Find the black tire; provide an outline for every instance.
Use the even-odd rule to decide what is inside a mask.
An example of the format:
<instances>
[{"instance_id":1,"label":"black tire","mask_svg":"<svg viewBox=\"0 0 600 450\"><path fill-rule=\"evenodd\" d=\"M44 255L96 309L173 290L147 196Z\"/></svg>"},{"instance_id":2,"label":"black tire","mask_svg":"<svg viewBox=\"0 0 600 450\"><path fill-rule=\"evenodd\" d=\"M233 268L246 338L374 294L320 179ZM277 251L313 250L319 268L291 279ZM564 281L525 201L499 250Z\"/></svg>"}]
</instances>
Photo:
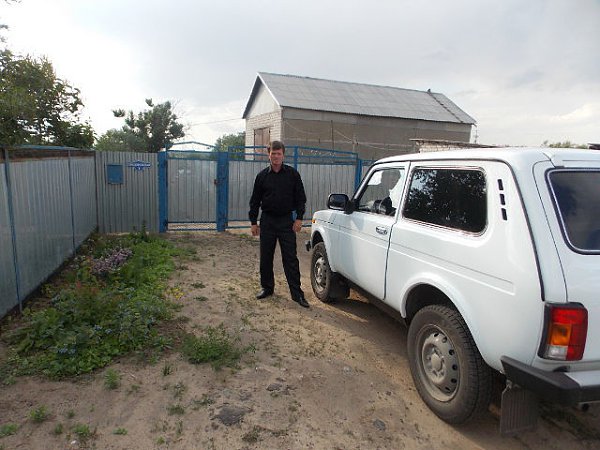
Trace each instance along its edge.
<instances>
[{"instance_id":1,"label":"black tire","mask_svg":"<svg viewBox=\"0 0 600 450\"><path fill-rule=\"evenodd\" d=\"M486 411L490 404L493 387L492 369L485 363L479 352L462 316L454 309L441 305L430 305L420 310L412 320L408 332L407 347L411 373L416 387L420 395L429 408L441 419L452 424L463 423Z\"/></svg>"},{"instance_id":2,"label":"black tire","mask_svg":"<svg viewBox=\"0 0 600 450\"><path fill-rule=\"evenodd\" d=\"M347 297L349 293L349 288L343 279L337 274L331 271L328 260L327 254L324 243L320 242L314 246L311 261L311 283L313 291L316 297L322 301L327 303L337 299L343 299Z\"/></svg>"}]
</instances>

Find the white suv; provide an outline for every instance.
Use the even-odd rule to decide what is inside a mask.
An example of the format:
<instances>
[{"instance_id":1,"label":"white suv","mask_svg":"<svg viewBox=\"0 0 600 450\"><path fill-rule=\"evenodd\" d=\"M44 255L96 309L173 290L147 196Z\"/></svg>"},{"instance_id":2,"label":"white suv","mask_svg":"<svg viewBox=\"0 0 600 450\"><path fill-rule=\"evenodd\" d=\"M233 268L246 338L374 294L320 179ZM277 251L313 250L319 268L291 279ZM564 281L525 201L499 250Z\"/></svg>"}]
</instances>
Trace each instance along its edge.
<instances>
[{"instance_id":1,"label":"white suv","mask_svg":"<svg viewBox=\"0 0 600 450\"><path fill-rule=\"evenodd\" d=\"M508 433L534 425L538 397L566 405L600 401L600 151L586 150L517 148L469 150L407 155L383 159L374 164L351 199L344 194L331 194L327 209L314 213L309 248L313 248L311 278L314 294L323 301L347 297L349 281L400 312L408 325L408 355L414 382L423 400L439 417L451 423L460 423L487 409L490 400L494 370L507 376L507 386L502 399L501 430Z\"/></svg>"}]
</instances>

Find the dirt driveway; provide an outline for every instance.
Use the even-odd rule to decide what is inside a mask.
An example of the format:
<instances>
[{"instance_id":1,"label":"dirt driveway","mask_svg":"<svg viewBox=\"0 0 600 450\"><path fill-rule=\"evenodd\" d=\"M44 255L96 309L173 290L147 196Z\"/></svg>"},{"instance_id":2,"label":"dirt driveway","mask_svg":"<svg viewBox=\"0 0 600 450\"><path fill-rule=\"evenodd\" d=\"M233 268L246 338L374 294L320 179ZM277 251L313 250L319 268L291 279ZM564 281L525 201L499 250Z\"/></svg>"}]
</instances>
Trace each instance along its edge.
<instances>
[{"instance_id":1,"label":"dirt driveway","mask_svg":"<svg viewBox=\"0 0 600 450\"><path fill-rule=\"evenodd\" d=\"M312 306L308 311L290 300L280 262L276 267L276 295L262 302L253 298L258 289L258 241L242 231L234 233L173 233L167 237L178 245L196 249L196 255L179 260L177 270L171 281L172 293L183 304L176 326L186 331L200 333L203 327L222 324L241 339L240 345L253 345L257 350L244 356L238 370L214 371L210 365L191 365L175 351L148 365L130 357L110 366L123 376L119 389L109 391L104 385L104 371L72 381L52 382L34 378L19 378L15 384L0 387L0 425L11 422L20 426L15 434L0 438L0 448L45 449L83 448L114 449L399 449L505 449L540 448L549 449L600 448L600 405L593 405L587 413L572 409L546 408L536 431L505 439L498 434L497 406L492 405L488 415L466 426L452 427L437 419L420 400L411 380L406 355L406 329L353 291L350 300L329 305L319 302L311 293L309 275L309 255L302 245L309 232L301 232L298 243L304 289ZM30 411L44 404L51 416L38 425L30 419ZM76 425L88 425L92 436L83 442L72 431Z\"/></svg>"}]
</instances>

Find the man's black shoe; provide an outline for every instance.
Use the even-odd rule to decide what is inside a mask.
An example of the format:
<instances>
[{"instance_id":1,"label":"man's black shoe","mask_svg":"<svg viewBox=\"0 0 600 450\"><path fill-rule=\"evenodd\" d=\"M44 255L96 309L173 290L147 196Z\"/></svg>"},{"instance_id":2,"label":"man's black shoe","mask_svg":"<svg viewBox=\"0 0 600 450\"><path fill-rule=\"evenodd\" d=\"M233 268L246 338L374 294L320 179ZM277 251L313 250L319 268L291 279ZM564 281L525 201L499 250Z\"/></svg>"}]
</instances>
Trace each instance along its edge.
<instances>
[{"instance_id":1,"label":"man's black shoe","mask_svg":"<svg viewBox=\"0 0 600 450\"><path fill-rule=\"evenodd\" d=\"M305 300L304 295L300 295L294 299L299 305L303 307L308 308L310 307L309 303Z\"/></svg>"},{"instance_id":2,"label":"man's black shoe","mask_svg":"<svg viewBox=\"0 0 600 450\"><path fill-rule=\"evenodd\" d=\"M273 295L273 291L271 290L266 289L262 289L256 296L257 299L263 299L272 295Z\"/></svg>"}]
</instances>

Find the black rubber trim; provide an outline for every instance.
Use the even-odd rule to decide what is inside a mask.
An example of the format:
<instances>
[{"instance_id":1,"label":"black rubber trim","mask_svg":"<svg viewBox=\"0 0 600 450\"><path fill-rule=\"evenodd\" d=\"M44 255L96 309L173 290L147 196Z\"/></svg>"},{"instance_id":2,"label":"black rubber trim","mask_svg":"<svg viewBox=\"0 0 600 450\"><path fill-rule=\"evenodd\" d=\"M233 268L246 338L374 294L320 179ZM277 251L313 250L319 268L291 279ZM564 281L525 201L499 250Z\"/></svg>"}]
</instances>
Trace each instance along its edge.
<instances>
[{"instance_id":1,"label":"black rubber trim","mask_svg":"<svg viewBox=\"0 0 600 450\"><path fill-rule=\"evenodd\" d=\"M600 385L592 385L583 387L563 372L550 372L541 370L523 363L507 356L502 356L501 359L504 371L508 379L522 387L536 393L541 399L567 406L572 406L582 403L600 401Z\"/></svg>"}]
</instances>

